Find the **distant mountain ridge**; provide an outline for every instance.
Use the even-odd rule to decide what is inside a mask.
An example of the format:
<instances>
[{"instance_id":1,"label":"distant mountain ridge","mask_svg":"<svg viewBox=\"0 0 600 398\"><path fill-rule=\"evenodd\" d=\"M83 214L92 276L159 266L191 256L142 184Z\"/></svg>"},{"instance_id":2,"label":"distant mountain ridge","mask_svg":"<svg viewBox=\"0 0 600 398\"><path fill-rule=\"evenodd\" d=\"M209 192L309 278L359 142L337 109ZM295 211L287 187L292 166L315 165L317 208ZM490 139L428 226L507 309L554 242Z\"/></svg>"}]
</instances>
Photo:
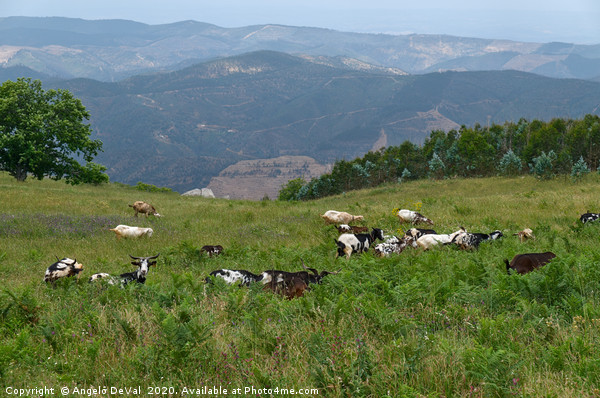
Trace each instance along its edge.
<instances>
[{"instance_id":1,"label":"distant mountain ridge","mask_svg":"<svg viewBox=\"0 0 600 398\"><path fill-rule=\"evenodd\" d=\"M384 145L398 145L407 140L419 143L434 129L457 129L461 126L518 120L522 118L548 120L555 117L580 117L589 113L600 114L600 83L571 79L554 79L517 71L449 72L420 75L403 75L393 71L349 69L333 66L338 60L315 59L268 51L260 51L194 65L175 72L136 76L117 83L109 83L86 79L55 81L47 86L70 89L90 111L94 137L104 141L104 152L97 157L97 161L107 166L111 179L132 184L141 181L182 191L206 186L227 167L241 161L271 159L283 156L308 156L323 166L343 158L353 158Z\"/></svg>"},{"instance_id":2,"label":"distant mountain ridge","mask_svg":"<svg viewBox=\"0 0 600 398\"><path fill-rule=\"evenodd\" d=\"M68 18L0 17L0 63L3 67L26 66L39 73L61 78L85 77L105 81L114 81L142 73L176 70L194 63L261 50L269 50L299 55L334 57L341 56L383 68L392 68L414 74L452 70L459 71L502 70L512 69L561 78L600 79L600 45L579 45L567 43L535 43L458 37L442 35L395 35L342 32L327 29L276 25L262 25L233 28L224 28L202 22L186 21L161 25L150 25L126 20L108 20L92 21Z\"/></svg>"}]
</instances>

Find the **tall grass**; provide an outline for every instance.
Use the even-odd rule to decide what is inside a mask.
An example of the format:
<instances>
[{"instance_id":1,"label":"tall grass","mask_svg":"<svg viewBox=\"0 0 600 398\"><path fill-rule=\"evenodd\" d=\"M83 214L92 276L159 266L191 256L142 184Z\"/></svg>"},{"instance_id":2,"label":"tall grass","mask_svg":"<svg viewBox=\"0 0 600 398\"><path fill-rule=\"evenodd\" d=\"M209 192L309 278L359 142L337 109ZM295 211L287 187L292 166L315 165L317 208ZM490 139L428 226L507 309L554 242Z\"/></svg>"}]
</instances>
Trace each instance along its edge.
<instances>
[{"instance_id":1,"label":"tall grass","mask_svg":"<svg viewBox=\"0 0 600 398\"><path fill-rule=\"evenodd\" d=\"M406 397L571 396L597 396L600 388L600 331L598 226L577 224L580 213L600 209L597 174L575 184L563 179L542 182L529 178L464 179L402 183L303 203L255 202L182 197L174 193L145 192L117 185L72 187L52 180L18 182L0 174L0 379L5 386L88 386L146 387L221 386L225 388L317 388L320 396ZM407 203L419 203L421 212L435 221L437 232L451 232L461 225L473 232L505 231L503 240L482 244L478 251L464 252L449 246L426 252L408 250L397 256L376 259L370 252L347 260L335 258L335 228L324 225L319 215L331 208L365 216L365 225L380 227L390 234L403 233L392 210ZM300 270L302 262L320 270L341 270L301 298L289 301L254 287L227 286L219 280L207 285L203 280L213 268L241 268L256 272L267 269ZM96 272L120 273L134 270L127 257L159 254L158 265L150 270L146 284L124 288L88 283L86 276ZM556 262L528 275L507 275L503 261L519 253L551 250L557 254ZM59 280L54 287L41 282L47 265L64 256L75 258L86 267L81 279ZM119 223L152 227L155 232L150 239L118 240L109 229ZM164 218L134 218L129 204L142 199L154 205ZM223 244L225 254L212 258L199 256L199 248L206 244ZM511 234L529 226L537 238L522 244Z\"/></svg>"}]
</instances>

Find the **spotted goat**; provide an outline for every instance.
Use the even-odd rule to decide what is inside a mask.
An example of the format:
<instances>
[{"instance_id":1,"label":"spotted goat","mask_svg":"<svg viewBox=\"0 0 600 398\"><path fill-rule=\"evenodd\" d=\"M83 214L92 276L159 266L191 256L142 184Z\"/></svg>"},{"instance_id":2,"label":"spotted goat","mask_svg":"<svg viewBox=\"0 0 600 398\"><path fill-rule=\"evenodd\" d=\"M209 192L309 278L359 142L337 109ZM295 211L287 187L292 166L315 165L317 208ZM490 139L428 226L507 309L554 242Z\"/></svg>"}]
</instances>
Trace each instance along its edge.
<instances>
[{"instance_id":1,"label":"spotted goat","mask_svg":"<svg viewBox=\"0 0 600 398\"><path fill-rule=\"evenodd\" d=\"M160 253L154 256L144 257L136 257L129 255L134 261L131 262L132 265L137 265L138 269L135 271L121 274L117 277L106 273L98 273L94 274L89 278L89 282L93 282L101 279L106 280L108 284L115 285L119 284L123 287L129 283L134 282L144 284L146 280L146 277L149 271L149 266L156 266L157 262L155 260L160 254Z\"/></svg>"}]
</instances>

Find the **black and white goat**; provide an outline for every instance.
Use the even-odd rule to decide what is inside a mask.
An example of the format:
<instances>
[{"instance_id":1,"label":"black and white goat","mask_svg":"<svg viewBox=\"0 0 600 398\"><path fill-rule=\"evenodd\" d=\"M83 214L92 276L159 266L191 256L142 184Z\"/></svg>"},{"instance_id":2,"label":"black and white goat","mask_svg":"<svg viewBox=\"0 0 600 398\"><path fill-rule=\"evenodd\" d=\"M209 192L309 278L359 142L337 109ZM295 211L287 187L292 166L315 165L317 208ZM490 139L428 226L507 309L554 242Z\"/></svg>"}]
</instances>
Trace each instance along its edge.
<instances>
[{"instance_id":1,"label":"black and white goat","mask_svg":"<svg viewBox=\"0 0 600 398\"><path fill-rule=\"evenodd\" d=\"M497 230L488 234L480 233L472 233L466 232L455 236L452 242L458 245L461 249L466 250L471 250L478 249L480 243L490 240L495 240L503 236L502 231Z\"/></svg>"},{"instance_id":2,"label":"black and white goat","mask_svg":"<svg viewBox=\"0 0 600 398\"><path fill-rule=\"evenodd\" d=\"M69 277L77 274L77 279L79 279L81 270L83 272L83 266L80 262L79 264L76 259L64 258L59 261L57 257L57 261L48 267L45 273L44 282L54 282L58 279L65 277Z\"/></svg>"},{"instance_id":3,"label":"black and white goat","mask_svg":"<svg viewBox=\"0 0 600 398\"><path fill-rule=\"evenodd\" d=\"M580 220L583 224L596 221L600 218L600 214L598 213L592 213L588 211L580 216Z\"/></svg>"},{"instance_id":4,"label":"black and white goat","mask_svg":"<svg viewBox=\"0 0 600 398\"><path fill-rule=\"evenodd\" d=\"M160 254L148 257L136 257L129 255L134 261L130 263L139 267L136 271L121 274L117 277L111 275L106 273L97 273L92 275L88 281L91 282L101 279L105 279L111 285L121 284L123 286L134 281L138 283L144 284L146 280L146 276L149 270L149 267L158 264L155 260Z\"/></svg>"},{"instance_id":5,"label":"black and white goat","mask_svg":"<svg viewBox=\"0 0 600 398\"><path fill-rule=\"evenodd\" d=\"M205 280L206 284L211 282L211 277L215 278L219 278L223 279L226 283L230 284L234 284L240 281L240 286L247 286L251 283L261 281L264 275L258 275L246 270L217 269L211 272Z\"/></svg>"},{"instance_id":6,"label":"black and white goat","mask_svg":"<svg viewBox=\"0 0 600 398\"><path fill-rule=\"evenodd\" d=\"M345 255L348 260L352 253L359 253L366 252L376 239L384 240L383 230L377 228L373 228L370 234L341 234L335 242L338 245L336 257Z\"/></svg>"},{"instance_id":7,"label":"black and white goat","mask_svg":"<svg viewBox=\"0 0 600 398\"><path fill-rule=\"evenodd\" d=\"M405 235L401 238L394 236L386 238L383 243L380 243L374 246L374 251L376 256L381 257L386 257L392 254L399 254L408 246L416 246L416 239L409 235Z\"/></svg>"}]
</instances>

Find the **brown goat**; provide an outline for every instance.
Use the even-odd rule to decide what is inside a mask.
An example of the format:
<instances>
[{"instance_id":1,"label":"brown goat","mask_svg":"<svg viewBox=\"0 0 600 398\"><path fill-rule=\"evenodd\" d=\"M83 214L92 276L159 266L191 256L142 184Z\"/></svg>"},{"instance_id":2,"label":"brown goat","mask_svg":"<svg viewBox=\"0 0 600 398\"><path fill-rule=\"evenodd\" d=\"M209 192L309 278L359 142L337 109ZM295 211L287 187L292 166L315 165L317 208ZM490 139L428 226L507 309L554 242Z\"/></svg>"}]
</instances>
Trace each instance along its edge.
<instances>
[{"instance_id":1,"label":"brown goat","mask_svg":"<svg viewBox=\"0 0 600 398\"><path fill-rule=\"evenodd\" d=\"M139 213L146 214L146 217L150 216L148 215L153 215L157 217L161 217L162 216L158 213L157 213L155 207L145 202L141 201L137 201L132 205L128 205L128 206L133 208L135 212L135 217L137 217Z\"/></svg>"},{"instance_id":2,"label":"brown goat","mask_svg":"<svg viewBox=\"0 0 600 398\"><path fill-rule=\"evenodd\" d=\"M287 280L277 283L274 278L268 283L264 285L264 290L270 290L277 294L280 294L290 300L294 298L301 297L303 296L305 290L308 290L308 285L302 278L298 277L292 277Z\"/></svg>"},{"instance_id":3,"label":"brown goat","mask_svg":"<svg viewBox=\"0 0 600 398\"><path fill-rule=\"evenodd\" d=\"M200 249L200 253L207 253L209 257L211 257L216 256L221 254L224 248L220 245L205 245Z\"/></svg>"},{"instance_id":4,"label":"brown goat","mask_svg":"<svg viewBox=\"0 0 600 398\"><path fill-rule=\"evenodd\" d=\"M524 274L532 271L545 265L557 256L551 252L546 252L544 253L533 253L519 254L515 256L509 264L507 259L504 260L506 265L507 273L511 274L510 273L511 268L515 270L518 274Z\"/></svg>"}]
</instances>

